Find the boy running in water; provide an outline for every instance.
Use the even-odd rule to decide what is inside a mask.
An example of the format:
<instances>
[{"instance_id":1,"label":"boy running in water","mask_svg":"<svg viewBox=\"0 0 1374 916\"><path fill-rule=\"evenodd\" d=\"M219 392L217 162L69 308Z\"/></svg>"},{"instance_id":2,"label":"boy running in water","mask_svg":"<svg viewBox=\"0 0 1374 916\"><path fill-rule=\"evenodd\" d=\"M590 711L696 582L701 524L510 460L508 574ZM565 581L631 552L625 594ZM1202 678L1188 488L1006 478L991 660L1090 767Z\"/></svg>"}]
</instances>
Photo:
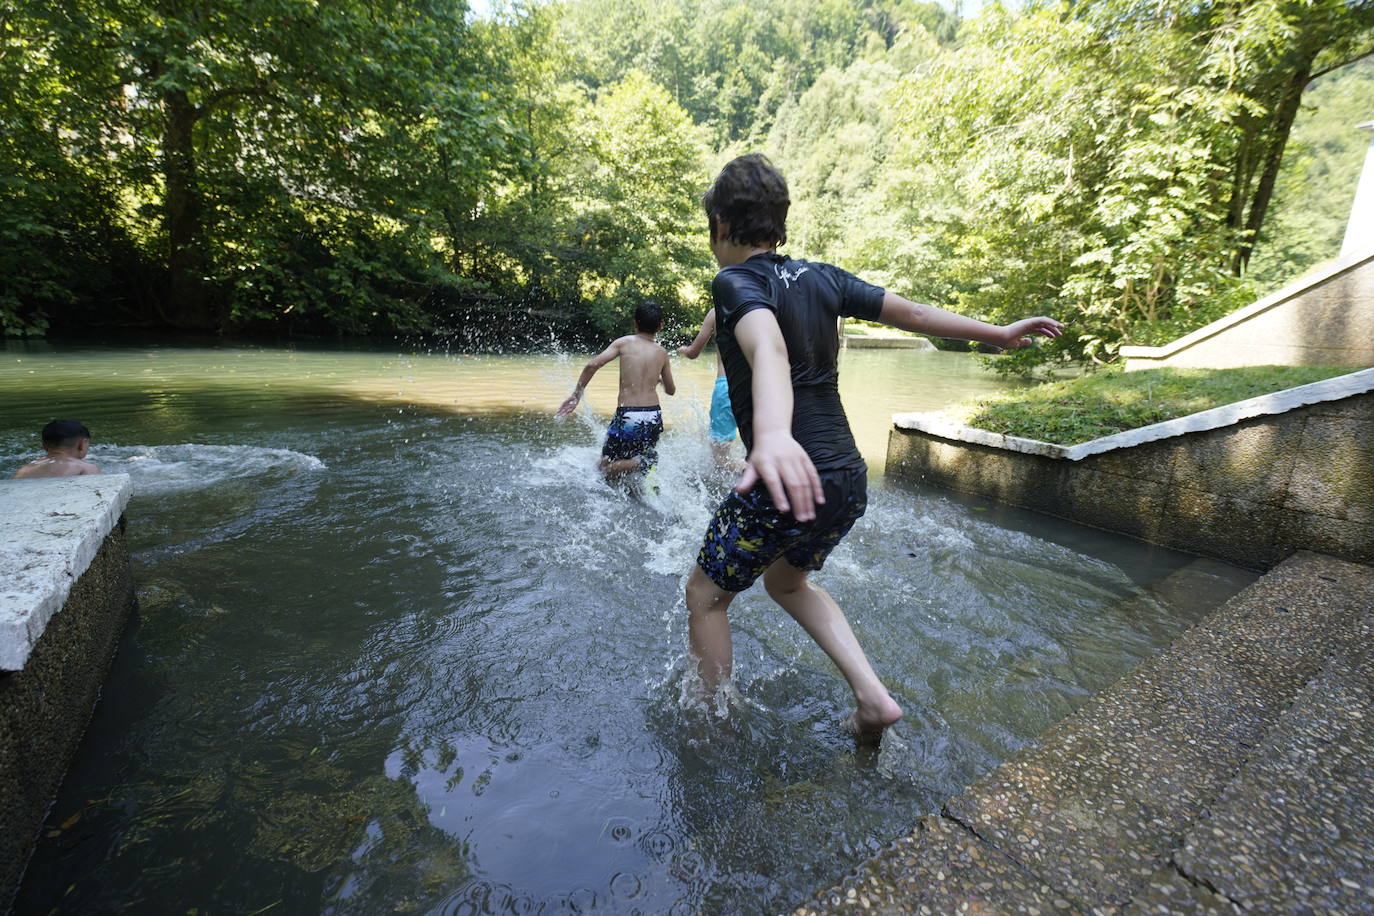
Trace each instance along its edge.
<instances>
[{"instance_id":1,"label":"boy running in water","mask_svg":"<svg viewBox=\"0 0 1374 916\"><path fill-rule=\"evenodd\" d=\"M730 403L723 361L718 358L709 414L711 447L714 463L719 468L738 471L738 465L730 458L731 445L737 437L737 427ZM705 315L700 331L691 344L678 347L677 352L690 359L696 359L702 352L706 344L715 333L716 325L715 309L711 308Z\"/></svg>"},{"instance_id":2,"label":"boy running in water","mask_svg":"<svg viewBox=\"0 0 1374 916\"><path fill-rule=\"evenodd\" d=\"M712 284L717 339L735 417L748 454L745 471L712 518L686 588L691 648L703 686L712 693L732 674L732 645L727 610L734 597L762 577L768 594L798 621L837 666L853 691L856 707L844 724L853 734L878 734L904 714L874 672L839 606L824 590L807 580L866 510L866 467L855 444L838 394L838 316L880 321L909 331L981 341L1006 349L1030 345L1030 334L1058 337L1063 326L1049 317L1030 318L1000 327L913 302L869 284L834 266L780 256L775 249L786 240L785 222L790 200L783 176L764 156L750 153L727 164L703 197L714 257L721 268Z\"/></svg>"},{"instance_id":3,"label":"boy running in water","mask_svg":"<svg viewBox=\"0 0 1374 916\"><path fill-rule=\"evenodd\" d=\"M633 473L646 474L657 461L656 445L663 428L657 385L661 382L667 395L675 394L675 388L666 350L653 340L661 324L661 309L655 302L644 302L636 308L633 316L635 333L617 339L586 364L572 393L558 409L557 416L567 415L575 409L587 385L599 368L620 357L618 407L609 428L598 467L607 480L614 480Z\"/></svg>"}]
</instances>

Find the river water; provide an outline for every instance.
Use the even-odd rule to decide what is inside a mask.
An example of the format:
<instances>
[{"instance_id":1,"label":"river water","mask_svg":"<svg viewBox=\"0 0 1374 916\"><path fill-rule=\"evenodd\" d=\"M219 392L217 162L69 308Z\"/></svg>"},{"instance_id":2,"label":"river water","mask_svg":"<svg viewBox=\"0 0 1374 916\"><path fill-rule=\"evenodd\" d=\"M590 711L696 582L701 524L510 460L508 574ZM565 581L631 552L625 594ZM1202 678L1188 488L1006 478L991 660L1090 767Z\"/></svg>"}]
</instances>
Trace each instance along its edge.
<instances>
[{"instance_id":1,"label":"river water","mask_svg":"<svg viewBox=\"0 0 1374 916\"><path fill-rule=\"evenodd\" d=\"M1169 599L1164 582L1191 563L1184 555L881 478L891 412L932 408L998 385L962 354L851 350L844 355L842 390L874 477L870 510L817 577L839 602L907 716L878 750L858 749L837 730L849 693L825 656L757 587L733 604L738 698L724 718L684 701L686 631L682 587L723 482L712 473L704 434L713 363L676 361L680 393L667 401L657 492L640 502L602 484L591 469L615 395L614 365L595 380L581 414L552 418L586 356L501 356L381 349L7 345L0 360L0 475L36 453L37 429L53 416L79 418L94 431L93 460L134 480L129 532L140 610L124 639L88 735L51 813L16 906L17 913L132 911L191 913L781 913L833 880L1194 622L1207 608Z\"/></svg>"}]
</instances>

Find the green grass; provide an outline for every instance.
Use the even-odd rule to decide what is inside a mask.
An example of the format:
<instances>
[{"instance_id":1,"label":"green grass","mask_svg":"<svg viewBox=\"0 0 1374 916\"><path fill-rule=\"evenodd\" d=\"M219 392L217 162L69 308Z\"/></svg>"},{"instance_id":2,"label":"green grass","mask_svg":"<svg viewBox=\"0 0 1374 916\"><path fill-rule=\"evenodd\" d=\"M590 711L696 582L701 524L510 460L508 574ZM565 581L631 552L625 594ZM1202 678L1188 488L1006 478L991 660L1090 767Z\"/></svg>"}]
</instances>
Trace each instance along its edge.
<instances>
[{"instance_id":1,"label":"green grass","mask_svg":"<svg viewBox=\"0 0 1374 916\"><path fill-rule=\"evenodd\" d=\"M1217 370L1156 368L1128 373L1115 368L1074 379L982 398L950 410L952 419L990 431L1066 445L1077 444L1125 430L1132 429L1358 370L1351 367L1298 367L1264 366Z\"/></svg>"}]
</instances>

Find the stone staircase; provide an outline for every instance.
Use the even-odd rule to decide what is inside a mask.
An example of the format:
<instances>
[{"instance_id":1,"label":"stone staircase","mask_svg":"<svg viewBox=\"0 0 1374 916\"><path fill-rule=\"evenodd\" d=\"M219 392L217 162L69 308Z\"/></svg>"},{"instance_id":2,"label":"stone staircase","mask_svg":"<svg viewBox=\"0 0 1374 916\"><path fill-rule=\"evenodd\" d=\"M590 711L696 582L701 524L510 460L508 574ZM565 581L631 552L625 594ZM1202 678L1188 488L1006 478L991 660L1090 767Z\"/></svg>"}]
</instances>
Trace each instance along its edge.
<instances>
[{"instance_id":1,"label":"stone staircase","mask_svg":"<svg viewBox=\"0 0 1374 916\"><path fill-rule=\"evenodd\" d=\"M796 914L1092 913L1101 914L1278 912L1293 913L1374 913L1374 568L1300 551L1223 604L1210 616L945 805L834 886L818 892Z\"/></svg>"}]
</instances>

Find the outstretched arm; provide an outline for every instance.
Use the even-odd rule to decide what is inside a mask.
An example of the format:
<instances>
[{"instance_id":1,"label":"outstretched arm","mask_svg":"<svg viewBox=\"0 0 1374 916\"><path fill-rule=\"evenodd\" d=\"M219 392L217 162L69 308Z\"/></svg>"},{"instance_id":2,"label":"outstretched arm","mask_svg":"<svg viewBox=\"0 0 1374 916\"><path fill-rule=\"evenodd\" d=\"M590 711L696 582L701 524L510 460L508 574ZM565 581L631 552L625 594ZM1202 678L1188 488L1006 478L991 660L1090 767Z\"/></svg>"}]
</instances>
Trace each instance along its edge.
<instances>
[{"instance_id":1,"label":"outstretched arm","mask_svg":"<svg viewBox=\"0 0 1374 916\"><path fill-rule=\"evenodd\" d=\"M586 364L571 395L558 408L556 415L561 416L571 413L575 409L591 379L599 369L619 356L619 341L617 340Z\"/></svg>"},{"instance_id":2,"label":"outstretched arm","mask_svg":"<svg viewBox=\"0 0 1374 916\"><path fill-rule=\"evenodd\" d=\"M691 359L696 359L702 352L706 344L714 334L716 325L716 315L714 307L705 314L700 331L691 344L678 347L676 352Z\"/></svg>"},{"instance_id":3,"label":"outstretched arm","mask_svg":"<svg viewBox=\"0 0 1374 916\"><path fill-rule=\"evenodd\" d=\"M1065 325L1048 317L1027 318L1004 326L994 325L931 306L913 302L891 292L885 292L879 319L882 323L906 330L941 337L956 338L984 342L1007 350L1031 345L1030 335L1037 334L1052 338L1059 337Z\"/></svg>"},{"instance_id":4,"label":"outstretched arm","mask_svg":"<svg viewBox=\"0 0 1374 916\"><path fill-rule=\"evenodd\" d=\"M735 486L737 492L745 492L762 479L776 507L783 512L790 511L799 522L815 519L815 505L824 502L822 486L817 472L808 455L791 434L793 399L788 352L774 313L760 307L745 314L735 326L735 338L752 371L753 443L745 471Z\"/></svg>"}]
</instances>

